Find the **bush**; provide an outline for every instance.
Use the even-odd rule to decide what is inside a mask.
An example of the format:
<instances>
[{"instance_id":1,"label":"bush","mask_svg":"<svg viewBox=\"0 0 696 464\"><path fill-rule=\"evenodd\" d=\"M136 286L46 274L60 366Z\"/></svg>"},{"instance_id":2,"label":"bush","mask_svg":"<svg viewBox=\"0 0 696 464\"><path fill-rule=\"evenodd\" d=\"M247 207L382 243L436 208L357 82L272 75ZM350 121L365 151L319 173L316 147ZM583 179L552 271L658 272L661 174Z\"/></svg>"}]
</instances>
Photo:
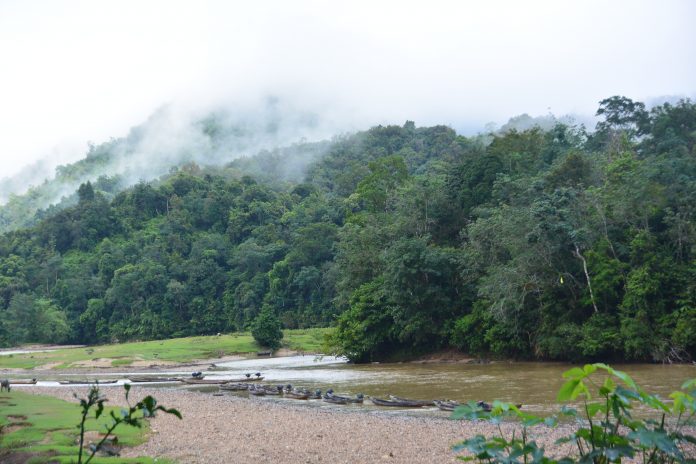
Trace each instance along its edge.
<instances>
[{"instance_id":1,"label":"bush","mask_svg":"<svg viewBox=\"0 0 696 464\"><path fill-rule=\"evenodd\" d=\"M671 404L664 402L658 397L645 392L626 374L601 363L572 368L563 374L567 380L559 390L558 401L583 401L584 421L576 409L563 406L560 415L577 419L578 428L569 436L559 439L556 444L573 442L578 449L577 455L551 458L533 441L529 441L528 427L542 423L554 427L558 421L557 417L542 418L523 413L514 404L495 401L489 411L473 403L459 407L453 412L453 419L472 419L485 418L498 423L506 416L518 417L522 422L523 430L519 436L506 437L502 432L499 437L488 438L480 435L454 446L456 451L467 450L470 454L466 456L460 456L460 460L510 464L518 462L552 464L586 463L605 464L629 459L634 462L653 463L693 463L693 447L696 443L696 437L692 435L696 410L696 378L683 383L682 390L671 393ZM641 409L641 416L649 409L659 417L641 418L632 416L633 405L637 403ZM596 383L593 374L599 370L605 373L603 382ZM589 389L594 387L598 391L595 401Z\"/></svg>"},{"instance_id":2,"label":"bush","mask_svg":"<svg viewBox=\"0 0 696 464\"><path fill-rule=\"evenodd\" d=\"M280 343L283 337L283 334L281 328L281 324L278 318L275 314L270 306L265 306L254 321L252 327L252 335L259 345L267 347L274 350L280 347Z\"/></svg>"}]
</instances>

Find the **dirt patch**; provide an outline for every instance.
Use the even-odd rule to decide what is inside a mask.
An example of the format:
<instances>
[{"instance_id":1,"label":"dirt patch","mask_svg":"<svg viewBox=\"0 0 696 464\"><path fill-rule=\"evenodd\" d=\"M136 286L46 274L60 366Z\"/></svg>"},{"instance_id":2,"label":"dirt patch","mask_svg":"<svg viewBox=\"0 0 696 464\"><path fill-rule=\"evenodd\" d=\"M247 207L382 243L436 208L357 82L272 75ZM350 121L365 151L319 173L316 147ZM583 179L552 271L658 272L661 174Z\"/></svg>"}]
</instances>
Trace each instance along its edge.
<instances>
[{"instance_id":1,"label":"dirt patch","mask_svg":"<svg viewBox=\"0 0 696 464\"><path fill-rule=\"evenodd\" d=\"M14 423L6 424L3 428L3 434L9 434L27 427L32 425L31 423L27 422L12 422Z\"/></svg>"},{"instance_id":2,"label":"dirt patch","mask_svg":"<svg viewBox=\"0 0 696 464\"><path fill-rule=\"evenodd\" d=\"M282 348L276 351L272 354L276 357L285 357L298 355L302 355L306 354L306 353L288 349L286 348Z\"/></svg>"},{"instance_id":3,"label":"dirt patch","mask_svg":"<svg viewBox=\"0 0 696 464\"><path fill-rule=\"evenodd\" d=\"M39 368L42 369L53 369L63 364L62 362L51 362L53 363L48 363L40 366Z\"/></svg>"},{"instance_id":4,"label":"dirt patch","mask_svg":"<svg viewBox=\"0 0 696 464\"><path fill-rule=\"evenodd\" d=\"M112 367L113 358L96 358L94 359L90 360L78 361L71 364L76 367L101 368L105 368Z\"/></svg>"},{"instance_id":5,"label":"dirt patch","mask_svg":"<svg viewBox=\"0 0 696 464\"><path fill-rule=\"evenodd\" d=\"M27 416L23 415L8 415L7 418L13 420L13 421L22 420L27 420Z\"/></svg>"},{"instance_id":6,"label":"dirt patch","mask_svg":"<svg viewBox=\"0 0 696 464\"><path fill-rule=\"evenodd\" d=\"M163 367L167 366L178 365L179 363L172 361L163 361L157 360L159 361L147 360L137 360L128 365L131 367Z\"/></svg>"},{"instance_id":7,"label":"dirt patch","mask_svg":"<svg viewBox=\"0 0 696 464\"><path fill-rule=\"evenodd\" d=\"M39 458L49 458L56 454L50 453L24 452L18 451L0 450L0 461L4 464L24 464L28 462L46 462L46 464L57 464L59 461L49 460L45 461Z\"/></svg>"}]
</instances>

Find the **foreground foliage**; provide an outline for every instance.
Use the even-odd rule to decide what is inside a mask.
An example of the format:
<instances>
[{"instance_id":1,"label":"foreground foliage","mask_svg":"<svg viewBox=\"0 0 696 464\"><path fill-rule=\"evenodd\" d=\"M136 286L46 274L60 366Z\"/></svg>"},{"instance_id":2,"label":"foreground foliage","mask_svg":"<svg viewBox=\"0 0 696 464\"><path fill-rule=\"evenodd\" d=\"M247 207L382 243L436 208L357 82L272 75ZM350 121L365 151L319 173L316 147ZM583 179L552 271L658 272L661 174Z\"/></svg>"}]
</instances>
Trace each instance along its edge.
<instances>
[{"instance_id":1,"label":"foreground foliage","mask_svg":"<svg viewBox=\"0 0 696 464\"><path fill-rule=\"evenodd\" d=\"M447 127L382 126L317 145L300 145L287 152L264 153L214 169L189 164L175 167L167 177L117 192L100 182L82 184L73 207L43 212L32 227L0 235L0 345L27 342L97 343L190 336L251 329L263 310L270 311L286 329L336 325L332 349L359 362L410 357L439 349L454 348L472 353L531 359L687 362L696 356L696 104L687 100L651 108L621 96L601 101L595 132L554 121L519 117L498 132L466 138ZM102 158L110 156L108 143L97 150Z\"/></svg>"},{"instance_id":2,"label":"foreground foliage","mask_svg":"<svg viewBox=\"0 0 696 464\"><path fill-rule=\"evenodd\" d=\"M453 414L454 419L487 419L498 424L507 416L518 417L523 427L521 434L506 435L501 431L498 437L475 436L454 447L458 451L467 450L468 454L459 458L465 461L479 461L501 463L591 463L602 464L630 459L645 463L696 463L696 437L694 433L696 409L696 378L685 382L681 390L670 394L670 402L642 390L626 373L614 369L604 364L599 363L574 368L563 373L566 380L558 395L558 401L582 401L581 412L565 405L557 416L543 418L524 413L511 403L494 402L490 411L485 411L474 403L460 407ZM576 419L577 429L570 435L559 439L556 444L573 443L578 451L566 457L547 457L545 449L529 438L528 427L543 424L552 427L557 425L559 416ZM598 379L597 371L608 374Z\"/></svg>"}]
</instances>

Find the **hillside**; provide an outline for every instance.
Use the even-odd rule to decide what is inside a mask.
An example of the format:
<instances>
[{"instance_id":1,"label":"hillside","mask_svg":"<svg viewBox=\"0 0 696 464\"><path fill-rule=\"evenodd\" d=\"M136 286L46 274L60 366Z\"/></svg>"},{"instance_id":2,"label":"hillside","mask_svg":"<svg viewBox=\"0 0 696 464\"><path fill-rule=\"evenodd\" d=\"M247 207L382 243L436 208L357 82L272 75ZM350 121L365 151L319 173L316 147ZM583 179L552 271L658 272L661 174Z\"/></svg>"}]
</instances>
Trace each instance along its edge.
<instances>
[{"instance_id":1,"label":"hillside","mask_svg":"<svg viewBox=\"0 0 696 464\"><path fill-rule=\"evenodd\" d=\"M467 138L446 127L382 126L327 142L301 145L238 160L218 168L188 163L152 183L141 182L123 191L103 192L99 183L82 183L73 204L40 220L33 226L0 235L0 339L5 345L27 341L88 343L187 336L246 329L262 311L274 313L287 329L335 325L334 348L358 361L404 358L444 348L530 359L584 360L591 359L685 361L696 357L696 105L689 101L647 109L639 103L616 96L601 102L598 114L602 119L593 133L560 123L549 129L510 130L484 137Z\"/></svg>"}]
</instances>

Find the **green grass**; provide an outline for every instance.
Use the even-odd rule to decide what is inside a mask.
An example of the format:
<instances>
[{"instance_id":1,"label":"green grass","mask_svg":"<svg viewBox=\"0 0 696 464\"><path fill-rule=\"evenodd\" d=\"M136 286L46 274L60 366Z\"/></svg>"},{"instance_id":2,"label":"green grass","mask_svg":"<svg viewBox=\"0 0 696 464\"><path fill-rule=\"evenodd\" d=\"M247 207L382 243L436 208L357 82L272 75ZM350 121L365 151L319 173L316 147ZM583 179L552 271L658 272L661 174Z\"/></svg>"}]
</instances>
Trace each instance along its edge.
<instances>
[{"instance_id":1,"label":"green grass","mask_svg":"<svg viewBox=\"0 0 696 464\"><path fill-rule=\"evenodd\" d=\"M142 342L135 342L78 348L60 349L52 352L17 354L10 356L0 356L0 368L33 368L49 365L56 369L78 367L80 362L99 359L109 359L111 366L125 366L137 361L150 361L154 363L158 361L189 362L194 360L216 358L222 355L254 353L262 349L247 332L227 334L220 336L202 336ZM284 330L283 348L311 353L320 352L324 337L331 329L316 329Z\"/></svg>"},{"instance_id":2,"label":"green grass","mask_svg":"<svg viewBox=\"0 0 696 464\"><path fill-rule=\"evenodd\" d=\"M29 462L57 461L63 463L76 463L79 448L77 444L79 434L77 427L80 421L80 408L78 404L69 402L46 396L32 395L14 390L10 393L0 394L0 425L5 426L5 432L0 435L0 462L4 453L19 452L37 453L38 455ZM146 442L149 431L149 426L146 422L142 429L121 425L114 431L120 445L133 446ZM99 421L92 419L87 420L87 431L103 431L106 424L111 423L107 413L112 410L119 414L120 408L107 408ZM152 463L165 461L148 458L94 458L93 463ZM12 424L17 424L16 430L6 431Z\"/></svg>"}]
</instances>

